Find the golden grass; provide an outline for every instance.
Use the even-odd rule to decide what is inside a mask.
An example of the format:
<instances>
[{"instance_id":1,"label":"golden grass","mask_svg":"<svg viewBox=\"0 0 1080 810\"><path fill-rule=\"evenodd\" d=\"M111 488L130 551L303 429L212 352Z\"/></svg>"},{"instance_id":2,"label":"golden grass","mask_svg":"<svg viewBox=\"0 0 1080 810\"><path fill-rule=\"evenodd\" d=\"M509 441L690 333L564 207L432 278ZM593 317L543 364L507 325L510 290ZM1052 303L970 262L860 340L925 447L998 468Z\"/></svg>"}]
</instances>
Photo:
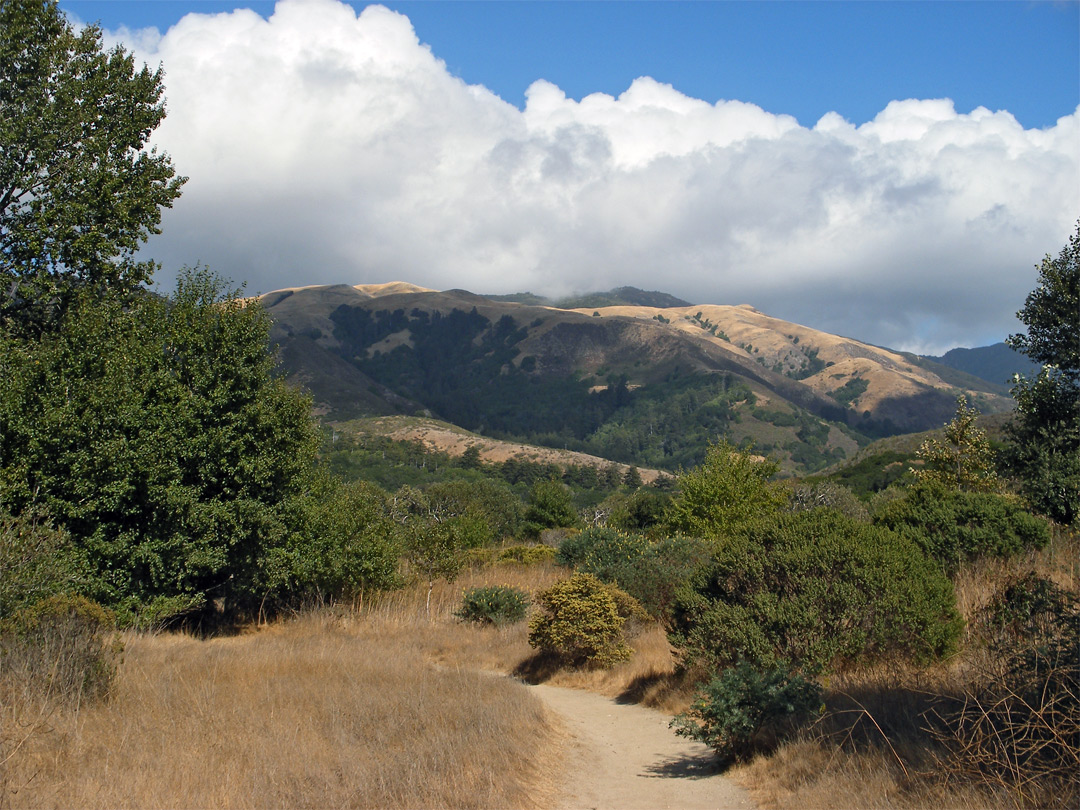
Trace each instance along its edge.
<instances>
[{"instance_id":1,"label":"golden grass","mask_svg":"<svg viewBox=\"0 0 1080 810\"><path fill-rule=\"evenodd\" d=\"M534 808L548 804L559 753L559 732L541 703L513 680L433 666L409 636L381 623L337 618L323 614L283 622L246 635L203 641L185 635L126 636L125 660L111 701L74 712L56 711L17 751L11 743L4 750L3 804L18 807L225 807ZM20 717L8 706L4 709L4 739L13 744Z\"/></svg>"}]
</instances>

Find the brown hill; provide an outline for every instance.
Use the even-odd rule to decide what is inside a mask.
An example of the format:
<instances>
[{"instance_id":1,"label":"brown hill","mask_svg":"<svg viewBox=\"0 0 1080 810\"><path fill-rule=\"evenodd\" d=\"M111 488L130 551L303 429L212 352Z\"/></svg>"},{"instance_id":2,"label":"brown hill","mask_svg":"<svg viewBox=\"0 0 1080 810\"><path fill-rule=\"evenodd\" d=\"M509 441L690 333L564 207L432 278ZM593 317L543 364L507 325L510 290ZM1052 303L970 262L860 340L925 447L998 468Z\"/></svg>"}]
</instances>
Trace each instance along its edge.
<instances>
[{"instance_id":1,"label":"brown hill","mask_svg":"<svg viewBox=\"0 0 1080 810\"><path fill-rule=\"evenodd\" d=\"M576 310L492 300L463 290L434 291L397 281L391 284L292 288L261 296L274 321L273 338L282 346L282 367L292 379L310 390L328 419L403 413L438 417L472 429L540 443L578 443L590 451L615 446L610 457L644 466L673 466L692 458L684 444L722 433L737 441L749 439L777 454L790 469L811 468L842 458L863 442L858 434L881 435L940 427L953 414L957 394L964 393L985 412L999 412L1012 407L1002 388L919 358L773 318L747 306L699 305L687 307L613 306ZM656 428L667 433L657 440L649 414L662 411ZM667 406L667 395L688 398L687 405ZM694 412L675 419L669 412L674 407ZM813 452L798 449L799 442L814 444Z\"/></svg>"}]
</instances>

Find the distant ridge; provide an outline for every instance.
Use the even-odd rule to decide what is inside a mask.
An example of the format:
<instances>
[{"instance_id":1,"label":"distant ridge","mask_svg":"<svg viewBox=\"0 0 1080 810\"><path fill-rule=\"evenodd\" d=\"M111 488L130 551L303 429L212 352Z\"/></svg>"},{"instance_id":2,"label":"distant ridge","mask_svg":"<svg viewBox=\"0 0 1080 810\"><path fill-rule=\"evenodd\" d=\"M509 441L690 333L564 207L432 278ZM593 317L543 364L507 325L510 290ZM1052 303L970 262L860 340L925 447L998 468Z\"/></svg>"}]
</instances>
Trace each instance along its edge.
<instances>
[{"instance_id":1,"label":"distant ridge","mask_svg":"<svg viewBox=\"0 0 1080 810\"><path fill-rule=\"evenodd\" d=\"M1037 375L1042 367L1002 342L988 346L975 348L954 348L940 357L927 356L928 359L975 376L983 380L1000 385L1010 385L1014 374Z\"/></svg>"},{"instance_id":2,"label":"distant ridge","mask_svg":"<svg viewBox=\"0 0 1080 810\"><path fill-rule=\"evenodd\" d=\"M530 292L524 292L501 295L488 295L483 297L493 301L517 303L534 306L547 306L565 309L599 308L613 306L643 306L659 308L688 307L692 303L660 291L647 291L628 286L623 286L604 292L587 293L560 299L551 299L536 295Z\"/></svg>"},{"instance_id":3,"label":"distant ridge","mask_svg":"<svg viewBox=\"0 0 1080 810\"><path fill-rule=\"evenodd\" d=\"M1008 389L933 360L874 346L772 317L747 305L656 306L640 302L685 303L665 293L626 287L569 299L570 309L530 294L484 297L461 289L432 291L403 282L316 287L270 292L261 298L273 321L271 340L278 345L282 373L310 392L322 417L332 420L395 414L439 419L483 436L587 453L641 468L676 470L699 463L709 443L720 435L776 457L785 472L817 470L848 457L873 437L938 428L954 414L957 394L964 393L983 414L1012 410Z\"/></svg>"}]
</instances>

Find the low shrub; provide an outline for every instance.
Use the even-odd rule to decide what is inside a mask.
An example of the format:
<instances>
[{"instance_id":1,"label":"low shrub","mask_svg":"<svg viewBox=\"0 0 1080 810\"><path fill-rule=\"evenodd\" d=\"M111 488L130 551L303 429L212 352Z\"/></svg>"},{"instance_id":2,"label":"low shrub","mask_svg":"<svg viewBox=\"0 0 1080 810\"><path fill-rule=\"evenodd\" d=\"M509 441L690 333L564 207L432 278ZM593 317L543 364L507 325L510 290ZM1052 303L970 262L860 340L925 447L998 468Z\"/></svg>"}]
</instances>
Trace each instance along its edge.
<instances>
[{"instance_id":1,"label":"low shrub","mask_svg":"<svg viewBox=\"0 0 1080 810\"><path fill-rule=\"evenodd\" d=\"M628 619L642 609L633 598L589 574L576 574L537 595L536 601L542 610L529 623L529 644L535 648L553 655L569 665L607 667L628 659L632 653L625 640L624 628Z\"/></svg>"},{"instance_id":2,"label":"low shrub","mask_svg":"<svg viewBox=\"0 0 1080 810\"><path fill-rule=\"evenodd\" d=\"M870 514L864 503L848 488L831 480L824 480L812 482L798 482L791 485L788 508L793 512L806 511L810 509L826 507L832 508L853 519L863 522L870 522Z\"/></svg>"},{"instance_id":3,"label":"low shrub","mask_svg":"<svg viewBox=\"0 0 1080 810\"><path fill-rule=\"evenodd\" d=\"M701 689L689 709L673 718L670 725L678 734L707 744L724 760L746 760L757 754L771 751L820 711L822 706L822 690L817 684L791 672L782 664L760 670L744 660L734 667L725 670Z\"/></svg>"},{"instance_id":4,"label":"low shrub","mask_svg":"<svg viewBox=\"0 0 1080 810\"><path fill-rule=\"evenodd\" d=\"M506 586L473 587L464 592L462 606L456 614L463 620L490 624L498 626L515 623L524 619L529 602L527 594L520 589Z\"/></svg>"},{"instance_id":5,"label":"low shrub","mask_svg":"<svg viewBox=\"0 0 1080 810\"><path fill-rule=\"evenodd\" d=\"M669 638L687 662L699 662L718 672L744 659L759 667L771 667L785 660L809 672L830 671L896 656L926 662L953 651L962 630L952 585L942 571L911 542L888 530L849 519L829 508L768 517L717 544L711 559L690 581L677 590Z\"/></svg>"},{"instance_id":6,"label":"low shrub","mask_svg":"<svg viewBox=\"0 0 1080 810\"><path fill-rule=\"evenodd\" d=\"M933 481L924 481L910 488L904 497L883 504L874 515L875 522L908 538L953 571L961 562L980 556L1008 557L1028 548L1042 548L1050 541L1050 533L1047 521L1030 513L1013 497L987 492L970 492L947 488Z\"/></svg>"},{"instance_id":7,"label":"low shrub","mask_svg":"<svg viewBox=\"0 0 1080 810\"><path fill-rule=\"evenodd\" d=\"M552 562L556 556L556 551L553 547L543 545L531 546L517 545L496 550L495 563L515 563L525 565L539 564Z\"/></svg>"},{"instance_id":8,"label":"low shrub","mask_svg":"<svg viewBox=\"0 0 1080 810\"><path fill-rule=\"evenodd\" d=\"M18 688L44 699L67 705L78 705L84 701L104 698L108 694L116 673L122 648L113 634L114 622L111 612L82 596L58 595L47 598L16 613L0 625L0 679L7 688Z\"/></svg>"},{"instance_id":9,"label":"low shrub","mask_svg":"<svg viewBox=\"0 0 1080 810\"><path fill-rule=\"evenodd\" d=\"M465 553L468 565L475 567L499 564L535 565L553 562L556 558L556 549L552 547L543 545L514 545L516 546L478 548L468 549Z\"/></svg>"}]
</instances>

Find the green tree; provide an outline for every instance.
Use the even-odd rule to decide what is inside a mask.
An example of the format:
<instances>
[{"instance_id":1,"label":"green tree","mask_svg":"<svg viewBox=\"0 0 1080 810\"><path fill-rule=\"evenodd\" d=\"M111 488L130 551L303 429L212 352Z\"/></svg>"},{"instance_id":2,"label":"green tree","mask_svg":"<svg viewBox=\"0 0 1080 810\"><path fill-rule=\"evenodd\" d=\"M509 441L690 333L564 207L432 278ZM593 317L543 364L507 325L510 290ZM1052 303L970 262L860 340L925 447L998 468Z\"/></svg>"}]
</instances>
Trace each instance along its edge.
<instances>
[{"instance_id":1,"label":"green tree","mask_svg":"<svg viewBox=\"0 0 1080 810\"><path fill-rule=\"evenodd\" d=\"M524 517L524 528L526 533L535 537L544 529L553 528L576 527L580 521L575 511L570 493L566 486L556 479L537 481L528 493L528 503Z\"/></svg>"},{"instance_id":2,"label":"green tree","mask_svg":"<svg viewBox=\"0 0 1080 810\"><path fill-rule=\"evenodd\" d=\"M1007 428L1012 443L1007 460L1020 479L1024 493L1035 507L1059 522L1073 524L1080 516L1080 313L1080 225L1078 221L1077 229L1056 259L1047 254L1039 268L1038 286L1028 296L1017 316L1028 328L1026 333L1010 335L1006 343L1044 366L1035 379L1017 375L1012 392L1017 403L1016 416Z\"/></svg>"},{"instance_id":3,"label":"green tree","mask_svg":"<svg viewBox=\"0 0 1080 810\"><path fill-rule=\"evenodd\" d=\"M296 505L305 488L318 442L307 399L272 375L274 360L268 349L269 317L257 303L243 301L207 270L185 272L171 300L145 294L129 302L88 295L78 297L56 331L34 339L0 332L0 506L18 514L40 503L78 547L87 568L87 594L129 617L171 598L175 606L226 596L241 603L265 595L264 561L271 548L288 543L302 524Z\"/></svg>"},{"instance_id":4,"label":"green tree","mask_svg":"<svg viewBox=\"0 0 1080 810\"><path fill-rule=\"evenodd\" d=\"M53 0L0 0L0 327L14 323L32 327L55 321L78 287L106 285L111 291L131 290L149 279L155 265L134 260L137 249L150 235L158 232L162 208L170 207L186 178L178 177L167 155L144 148L149 137L165 116L161 70L136 69L133 57L120 48L104 52L99 28L90 25L76 34Z\"/></svg>"},{"instance_id":5,"label":"green tree","mask_svg":"<svg viewBox=\"0 0 1080 810\"><path fill-rule=\"evenodd\" d=\"M934 438L923 441L916 454L926 465L921 469L912 470L916 479L937 481L950 488L969 491L993 491L999 487L995 466L995 454L991 447L985 431L976 426L978 410L968 407L965 395L957 397L957 408L954 419L944 426L944 441Z\"/></svg>"},{"instance_id":6,"label":"green tree","mask_svg":"<svg viewBox=\"0 0 1080 810\"><path fill-rule=\"evenodd\" d=\"M305 513L302 531L297 531L286 545L277 546L268 554L264 568L267 593L277 593L280 599L295 601L350 601L359 604L366 591L392 588L400 584L397 571L400 551L388 507L386 493L377 486L365 481L343 483L321 471L314 479L304 504Z\"/></svg>"},{"instance_id":7,"label":"green tree","mask_svg":"<svg viewBox=\"0 0 1080 810\"><path fill-rule=\"evenodd\" d=\"M668 526L673 531L714 540L764 514L776 513L788 500L782 489L770 481L779 468L775 462L757 458L746 452L740 452L726 441L709 446L704 461L700 466L680 475L678 481L679 493L668 508Z\"/></svg>"},{"instance_id":8,"label":"green tree","mask_svg":"<svg viewBox=\"0 0 1080 810\"><path fill-rule=\"evenodd\" d=\"M481 520L472 516L453 513L428 499L425 493L405 485L393 495L389 503L391 516L395 523L410 570L427 582L426 612L429 619L432 590L436 582L442 579L452 583L464 567L466 559L465 550L480 545L487 529Z\"/></svg>"}]
</instances>

